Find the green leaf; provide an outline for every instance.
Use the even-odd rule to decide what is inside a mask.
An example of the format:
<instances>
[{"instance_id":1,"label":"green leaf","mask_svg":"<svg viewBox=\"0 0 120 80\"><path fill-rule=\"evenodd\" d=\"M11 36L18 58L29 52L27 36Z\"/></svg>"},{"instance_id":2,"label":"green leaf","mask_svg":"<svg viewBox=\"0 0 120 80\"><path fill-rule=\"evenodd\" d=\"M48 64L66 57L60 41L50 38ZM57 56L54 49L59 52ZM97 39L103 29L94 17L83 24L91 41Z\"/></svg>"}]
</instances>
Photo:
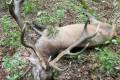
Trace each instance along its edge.
<instances>
[{"instance_id":1,"label":"green leaf","mask_svg":"<svg viewBox=\"0 0 120 80\"><path fill-rule=\"evenodd\" d=\"M116 40L119 45L120 43L120 38L119 36Z\"/></svg>"}]
</instances>

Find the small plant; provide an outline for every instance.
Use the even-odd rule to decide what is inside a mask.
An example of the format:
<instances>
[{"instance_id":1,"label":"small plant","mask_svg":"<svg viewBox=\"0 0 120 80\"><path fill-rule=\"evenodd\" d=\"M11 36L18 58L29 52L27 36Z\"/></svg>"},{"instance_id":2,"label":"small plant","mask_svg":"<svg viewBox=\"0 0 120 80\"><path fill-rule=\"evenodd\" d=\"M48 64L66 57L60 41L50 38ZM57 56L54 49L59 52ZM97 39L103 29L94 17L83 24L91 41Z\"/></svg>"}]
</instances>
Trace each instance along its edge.
<instances>
[{"instance_id":1,"label":"small plant","mask_svg":"<svg viewBox=\"0 0 120 80\"><path fill-rule=\"evenodd\" d=\"M24 8L22 9L24 9L24 13L27 14L31 12L32 12L33 8L33 5L31 0L25 0L24 4Z\"/></svg>"},{"instance_id":2,"label":"small plant","mask_svg":"<svg viewBox=\"0 0 120 80\"><path fill-rule=\"evenodd\" d=\"M27 67L26 61L25 60L21 58L19 53L16 53L13 57L5 56L3 59L2 67L8 72L8 75L6 76L6 80L16 80L22 75L24 71L23 72L23 67L24 69L26 65Z\"/></svg>"},{"instance_id":3,"label":"small plant","mask_svg":"<svg viewBox=\"0 0 120 80\"><path fill-rule=\"evenodd\" d=\"M54 38L57 34L59 30L55 27L52 27L52 26L48 28L47 31L48 34L47 34L49 38Z\"/></svg>"},{"instance_id":4,"label":"small plant","mask_svg":"<svg viewBox=\"0 0 120 80\"><path fill-rule=\"evenodd\" d=\"M86 21L86 16L84 16L82 10L81 12L81 8L83 8L83 5L87 6L87 3L83 1L84 4L80 3L77 2L79 1L69 0L63 0L65 1L55 3L53 6L52 8L51 6L51 10L42 10L38 16L36 20L39 24L42 24L54 26L55 23L60 23L58 22L62 20L66 17L65 14L66 13L70 14L69 15L74 17L75 19L76 17L75 22L79 23L77 22L82 22ZM94 12L90 9L86 10L93 14Z\"/></svg>"},{"instance_id":5,"label":"small plant","mask_svg":"<svg viewBox=\"0 0 120 80\"><path fill-rule=\"evenodd\" d=\"M98 58L98 63L100 64L100 68L107 73L111 74L115 73L116 69L115 71L115 65L116 65L120 64L118 61L120 60L119 57L120 59L120 55L116 54L118 53L113 53L113 52L106 48L104 49L99 49L99 52L97 52L97 58L98 56L97 60Z\"/></svg>"},{"instance_id":6,"label":"small plant","mask_svg":"<svg viewBox=\"0 0 120 80\"><path fill-rule=\"evenodd\" d=\"M53 74L53 78L54 80L58 80L59 72L54 69L53 69L51 73Z\"/></svg>"},{"instance_id":7,"label":"small plant","mask_svg":"<svg viewBox=\"0 0 120 80\"><path fill-rule=\"evenodd\" d=\"M119 36L116 40L118 45L119 44L120 46L120 37Z\"/></svg>"},{"instance_id":8,"label":"small plant","mask_svg":"<svg viewBox=\"0 0 120 80\"><path fill-rule=\"evenodd\" d=\"M120 44L120 37L115 38L117 39L112 39L112 43L118 45ZM110 42L110 41L109 40L109 42Z\"/></svg>"},{"instance_id":9,"label":"small plant","mask_svg":"<svg viewBox=\"0 0 120 80\"><path fill-rule=\"evenodd\" d=\"M47 24L52 25L57 22L64 18L64 9L58 9L56 10L50 14L49 13L45 11L41 12L41 14L37 17L36 21L41 24Z\"/></svg>"},{"instance_id":10,"label":"small plant","mask_svg":"<svg viewBox=\"0 0 120 80\"><path fill-rule=\"evenodd\" d=\"M50 16L46 11L42 11L44 12L40 12L42 13L37 17L36 22L42 24L51 23L49 22Z\"/></svg>"},{"instance_id":11,"label":"small plant","mask_svg":"<svg viewBox=\"0 0 120 80\"><path fill-rule=\"evenodd\" d=\"M3 28L3 31L6 33L9 31L10 21L9 19L6 15L2 17L1 20L1 24Z\"/></svg>"}]
</instances>

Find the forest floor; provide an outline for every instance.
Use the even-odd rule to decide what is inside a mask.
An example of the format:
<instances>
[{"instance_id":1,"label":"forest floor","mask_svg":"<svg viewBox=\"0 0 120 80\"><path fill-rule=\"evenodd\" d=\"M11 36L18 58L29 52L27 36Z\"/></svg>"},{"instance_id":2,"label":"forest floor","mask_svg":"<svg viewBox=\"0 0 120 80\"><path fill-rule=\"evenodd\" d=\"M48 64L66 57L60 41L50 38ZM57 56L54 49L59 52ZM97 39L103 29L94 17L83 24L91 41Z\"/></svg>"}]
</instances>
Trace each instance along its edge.
<instances>
[{"instance_id":1,"label":"forest floor","mask_svg":"<svg viewBox=\"0 0 120 80\"><path fill-rule=\"evenodd\" d=\"M66 67L70 62L71 64L67 70L63 72L62 71L59 75L56 73L57 74L57 78L55 79L62 80L120 80L120 69L116 70L117 71L113 74L111 74L112 70L107 72L107 71L108 70L104 71L100 67L99 61L96 59L98 59L97 54L106 52L104 51L99 52L99 48L102 49L106 49L106 47L108 51L105 51L109 53L109 51L112 52L113 55L116 55L118 53L120 56L120 45L116 44L111 44L103 47L98 47L86 50L86 51L79 56L74 56L66 57L60 60L60 63ZM91 3L90 1L88 5L98 14L100 20L104 22L110 23L116 20L116 18L120 15L117 11L113 13L112 4L112 0L108 0L104 1L104 0L103 1L96 3ZM4 80L6 76L7 74L8 76L8 72L4 69L3 68L2 64L3 60L2 60L8 51L10 56L17 52L22 53L20 52L24 53L25 51L26 50L22 50L20 46L19 49L13 48L15 47L1 46L0 44L0 80ZM65 18L64 16L63 20L59 21L54 24L55 25L63 26L69 24L77 23L74 13L69 11L66 11L65 14ZM43 8L47 10L49 10L51 8L53 4L57 3L57 1L56 0L51 2L51 0L46 0L49 1L45 3ZM15 25L13 26L18 26L15 23L15 22L10 16L8 12L9 11L1 10L0 11L0 18L1 18L6 15L9 15L11 22ZM3 41L5 38L6 37L4 32L3 31L2 25L0 25L0 41ZM34 17L32 16L32 19L35 17L34 13L32 13L27 16L30 16L28 19L28 21L31 17L30 15L33 15L34 15ZM120 26L119 22L120 20L118 19L116 23L118 27L119 26ZM23 79L26 80L31 80L33 79L25 78ZM118 31L119 36L120 35L120 31Z\"/></svg>"}]
</instances>

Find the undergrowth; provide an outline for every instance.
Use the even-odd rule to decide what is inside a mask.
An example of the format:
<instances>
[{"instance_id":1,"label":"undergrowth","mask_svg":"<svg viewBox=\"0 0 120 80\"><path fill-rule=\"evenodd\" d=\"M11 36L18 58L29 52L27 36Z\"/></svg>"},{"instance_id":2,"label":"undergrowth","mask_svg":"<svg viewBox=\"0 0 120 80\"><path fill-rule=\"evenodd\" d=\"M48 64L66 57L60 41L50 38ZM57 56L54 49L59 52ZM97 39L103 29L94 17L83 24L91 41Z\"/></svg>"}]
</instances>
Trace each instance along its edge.
<instances>
[{"instance_id":1,"label":"undergrowth","mask_svg":"<svg viewBox=\"0 0 120 80\"><path fill-rule=\"evenodd\" d=\"M23 7L23 10L26 15L32 12L33 12L34 6L33 2L31 1L33 0L25 0Z\"/></svg>"},{"instance_id":2,"label":"undergrowth","mask_svg":"<svg viewBox=\"0 0 120 80\"><path fill-rule=\"evenodd\" d=\"M20 78L20 75L21 77L24 73L23 67L24 69L26 65L27 66L26 60L25 60L22 58L21 58L19 53L16 53L15 55L11 57L6 55L3 59L2 67L6 70L8 75L6 76L6 80L18 80L16 79Z\"/></svg>"},{"instance_id":3,"label":"undergrowth","mask_svg":"<svg viewBox=\"0 0 120 80\"><path fill-rule=\"evenodd\" d=\"M109 49L107 48L103 48L101 49L96 49L99 51L96 53L97 59L98 64L99 63L100 68L104 73L111 74L116 74L117 71L116 66L117 68L120 64L120 54L113 52Z\"/></svg>"},{"instance_id":4,"label":"undergrowth","mask_svg":"<svg viewBox=\"0 0 120 80\"><path fill-rule=\"evenodd\" d=\"M17 26L14 26L12 25L10 20L8 16L7 17L6 15L2 17L1 20L1 25L3 29L4 34L6 37L4 40L0 41L0 45L9 47L10 46L15 47L19 47L20 45L20 37L19 39L20 33L16 27Z\"/></svg>"},{"instance_id":5,"label":"undergrowth","mask_svg":"<svg viewBox=\"0 0 120 80\"><path fill-rule=\"evenodd\" d=\"M120 37L118 37L117 39L116 37L117 44L120 45Z\"/></svg>"},{"instance_id":6,"label":"undergrowth","mask_svg":"<svg viewBox=\"0 0 120 80\"><path fill-rule=\"evenodd\" d=\"M82 1L82 3L78 2L80 1L68 0L62 0L62 1L55 3L51 8L50 6L51 9L50 10L46 9L43 9L38 12L38 15L36 21L37 22L40 24L44 24L47 25L45 24L49 25L54 26L54 24L58 23L65 19L66 16L64 15L68 12L70 12L71 15L71 11L73 15L74 14L73 16L75 17L75 21L76 23L86 21L86 16L84 16L82 11L80 10L83 9L85 6L85 9L89 11L89 12L93 14L94 12L94 11L90 9L87 5L87 2L86 1ZM45 5L40 5L43 6Z\"/></svg>"}]
</instances>

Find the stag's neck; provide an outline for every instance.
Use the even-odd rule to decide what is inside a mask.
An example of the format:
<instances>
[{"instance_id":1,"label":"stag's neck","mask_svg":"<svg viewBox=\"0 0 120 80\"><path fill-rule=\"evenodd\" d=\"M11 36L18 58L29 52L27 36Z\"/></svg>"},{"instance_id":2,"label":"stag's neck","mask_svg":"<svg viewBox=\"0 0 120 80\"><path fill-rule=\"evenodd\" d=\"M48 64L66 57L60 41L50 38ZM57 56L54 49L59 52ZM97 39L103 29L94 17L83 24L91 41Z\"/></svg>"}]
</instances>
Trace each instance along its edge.
<instances>
[{"instance_id":1,"label":"stag's neck","mask_svg":"<svg viewBox=\"0 0 120 80\"><path fill-rule=\"evenodd\" d=\"M39 39L38 41L35 46L36 46L37 49L39 53L43 58L44 60L45 58L46 63L51 55L52 58L53 57L55 57L60 50L61 50L59 46L52 45L54 44L49 42L50 41L46 41L43 37L43 39L42 41L42 37L40 41Z\"/></svg>"}]
</instances>

